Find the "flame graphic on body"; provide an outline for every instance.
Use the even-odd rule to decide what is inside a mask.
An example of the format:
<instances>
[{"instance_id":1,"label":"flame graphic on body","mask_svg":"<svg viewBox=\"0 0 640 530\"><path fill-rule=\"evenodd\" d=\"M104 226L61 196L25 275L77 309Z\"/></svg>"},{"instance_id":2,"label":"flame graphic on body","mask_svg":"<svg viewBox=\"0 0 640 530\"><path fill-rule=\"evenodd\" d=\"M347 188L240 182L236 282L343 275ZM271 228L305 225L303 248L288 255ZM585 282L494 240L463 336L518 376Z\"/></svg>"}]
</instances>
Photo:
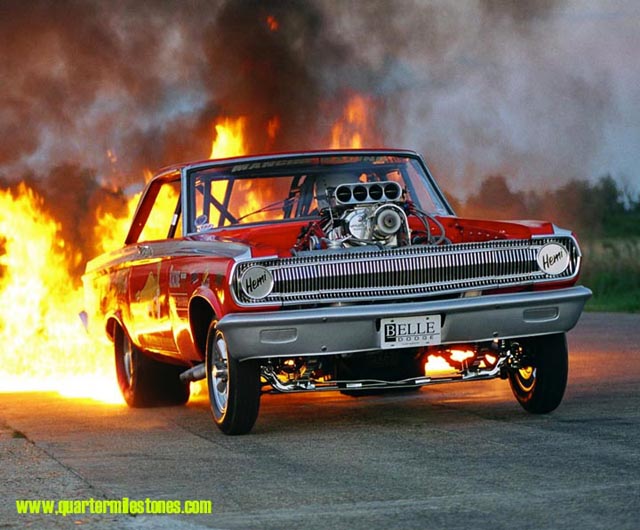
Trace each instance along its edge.
<instances>
[{"instance_id":1,"label":"flame graphic on body","mask_svg":"<svg viewBox=\"0 0 640 530\"><path fill-rule=\"evenodd\" d=\"M31 391L56 391L68 397L87 397L108 403L123 403L115 378L113 347L104 334L96 337L88 334L80 317L84 304L84 293L79 281L70 273L72 262L81 258L62 238L60 224L45 211L44 199L22 182L14 191L0 189L0 338L3 348L0 358L0 392ZM122 247L140 197L139 193L128 198L126 210L116 213L97 207L94 234L96 255ZM348 102L341 117L331 128L332 148L361 147L369 122L366 97L354 96ZM210 158L223 158L247 154L247 117L219 118L214 125L215 136L211 147ZM254 212L274 198L261 196L240 180L238 190L242 202L237 207L240 216ZM267 123L265 133L270 146L280 130L280 118L274 115ZM155 229L150 219L143 235L148 239L166 238L166 222ZM174 212L176 196L163 199L160 207L169 218ZM248 222L260 221L262 213L249 217ZM109 149L107 156L112 161L117 160L115 152ZM145 180L149 180L151 173L146 171ZM277 28L275 19L271 23Z\"/></svg>"}]
</instances>

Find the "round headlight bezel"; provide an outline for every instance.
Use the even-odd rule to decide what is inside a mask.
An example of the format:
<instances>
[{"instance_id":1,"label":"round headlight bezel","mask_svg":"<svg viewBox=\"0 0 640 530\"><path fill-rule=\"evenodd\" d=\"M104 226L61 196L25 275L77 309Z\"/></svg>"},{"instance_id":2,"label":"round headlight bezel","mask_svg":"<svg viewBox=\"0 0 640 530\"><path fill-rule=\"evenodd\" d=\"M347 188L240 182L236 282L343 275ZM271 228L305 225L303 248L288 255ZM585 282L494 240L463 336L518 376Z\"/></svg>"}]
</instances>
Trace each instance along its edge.
<instances>
[{"instance_id":1,"label":"round headlight bezel","mask_svg":"<svg viewBox=\"0 0 640 530\"><path fill-rule=\"evenodd\" d=\"M550 242L541 247L536 257L537 264L541 271L550 276L560 276L566 271L570 264L570 254L568 249L562 244L555 242Z\"/></svg>"},{"instance_id":2,"label":"round headlight bezel","mask_svg":"<svg viewBox=\"0 0 640 530\"><path fill-rule=\"evenodd\" d=\"M241 293L252 300L263 300L271 294L274 286L274 281L272 273L267 268L260 265L252 265L245 269L240 275L238 282Z\"/></svg>"}]
</instances>

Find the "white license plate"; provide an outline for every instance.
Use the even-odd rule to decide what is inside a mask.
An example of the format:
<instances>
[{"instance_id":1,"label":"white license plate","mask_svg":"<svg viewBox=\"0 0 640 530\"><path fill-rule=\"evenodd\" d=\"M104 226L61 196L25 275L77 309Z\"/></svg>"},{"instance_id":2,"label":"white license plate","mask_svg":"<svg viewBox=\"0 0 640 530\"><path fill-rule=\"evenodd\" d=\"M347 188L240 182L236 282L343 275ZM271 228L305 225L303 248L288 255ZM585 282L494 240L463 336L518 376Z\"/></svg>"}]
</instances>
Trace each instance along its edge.
<instances>
[{"instance_id":1,"label":"white license plate","mask_svg":"<svg viewBox=\"0 0 640 530\"><path fill-rule=\"evenodd\" d=\"M424 316L409 317L387 318L381 319L381 323L379 335L380 339L380 347L384 349L401 348L419 346L438 345L441 341L441 315L426 315Z\"/></svg>"}]
</instances>

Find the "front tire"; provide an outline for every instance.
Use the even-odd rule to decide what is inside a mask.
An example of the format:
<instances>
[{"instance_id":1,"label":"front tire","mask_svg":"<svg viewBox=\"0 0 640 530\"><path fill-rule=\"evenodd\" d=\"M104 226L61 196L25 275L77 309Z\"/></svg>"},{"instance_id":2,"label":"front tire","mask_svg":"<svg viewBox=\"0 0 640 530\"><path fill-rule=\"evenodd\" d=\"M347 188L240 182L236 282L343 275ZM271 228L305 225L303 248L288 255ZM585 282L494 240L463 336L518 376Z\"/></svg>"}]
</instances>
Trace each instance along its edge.
<instances>
[{"instance_id":1,"label":"front tire","mask_svg":"<svg viewBox=\"0 0 640 530\"><path fill-rule=\"evenodd\" d=\"M119 326L115 330L114 343L116 374L119 387L125 401L130 407L139 408L162 406L183 405L188 401L190 394L189 384L181 381L179 377L180 373L185 368L159 362L149 357L133 343L124 329Z\"/></svg>"},{"instance_id":2,"label":"front tire","mask_svg":"<svg viewBox=\"0 0 640 530\"><path fill-rule=\"evenodd\" d=\"M240 362L230 355L224 335L216 327L216 322L212 322L207 335L206 357L207 383L211 409L214 421L221 431L229 435L245 434L250 432L258 416L261 391L259 369L259 364L254 359Z\"/></svg>"},{"instance_id":3,"label":"front tire","mask_svg":"<svg viewBox=\"0 0 640 530\"><path fill-rule=\"evenodd\" d=\"M561 402L565 391L568 375L568 351L565 333L551 335L531 338L524 341L522 345L524 349L522 359L518 366L509 370L509 382L513 393L520 404L526 411L536 414L544 414L555 410Z\"/></svg>"}]
</instances>

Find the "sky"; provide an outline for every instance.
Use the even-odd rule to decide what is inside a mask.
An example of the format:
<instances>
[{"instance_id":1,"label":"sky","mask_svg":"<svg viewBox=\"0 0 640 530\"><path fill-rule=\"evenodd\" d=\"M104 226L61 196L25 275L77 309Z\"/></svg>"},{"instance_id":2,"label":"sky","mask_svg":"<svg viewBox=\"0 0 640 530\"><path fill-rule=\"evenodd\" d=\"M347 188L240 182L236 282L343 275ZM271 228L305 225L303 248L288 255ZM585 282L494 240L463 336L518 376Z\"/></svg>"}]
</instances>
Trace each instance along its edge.
<instances>
[{"instance_id":1,"label":"sky","mask_svg":"<svg viewBox=\"0 0 640 530\"><path fill-rule=\"evenodd\" d=\"M217 118L247 116L249 149L253 153L328 147L331 127L354 94L365 95L371 116L364 136L371 145L414 149L424 154L439 182L452 194L465 197L488 175L503 174L517 190L553 188L575 178L593 180L610 173L625 188L640 193L640 3L630 0L535 0L524 2L480 0L424 0L208 1L198 0L28 1L0 0L0 179L11 184L28 175L45 186L63 181L59 169L63 163L84 169L106 185L126 187L142 181L144 169L154 170L169 164L208 157ZM279 125L275 137L267 135L268 125L276 116Z\"/></svg>"}]
</instances>

